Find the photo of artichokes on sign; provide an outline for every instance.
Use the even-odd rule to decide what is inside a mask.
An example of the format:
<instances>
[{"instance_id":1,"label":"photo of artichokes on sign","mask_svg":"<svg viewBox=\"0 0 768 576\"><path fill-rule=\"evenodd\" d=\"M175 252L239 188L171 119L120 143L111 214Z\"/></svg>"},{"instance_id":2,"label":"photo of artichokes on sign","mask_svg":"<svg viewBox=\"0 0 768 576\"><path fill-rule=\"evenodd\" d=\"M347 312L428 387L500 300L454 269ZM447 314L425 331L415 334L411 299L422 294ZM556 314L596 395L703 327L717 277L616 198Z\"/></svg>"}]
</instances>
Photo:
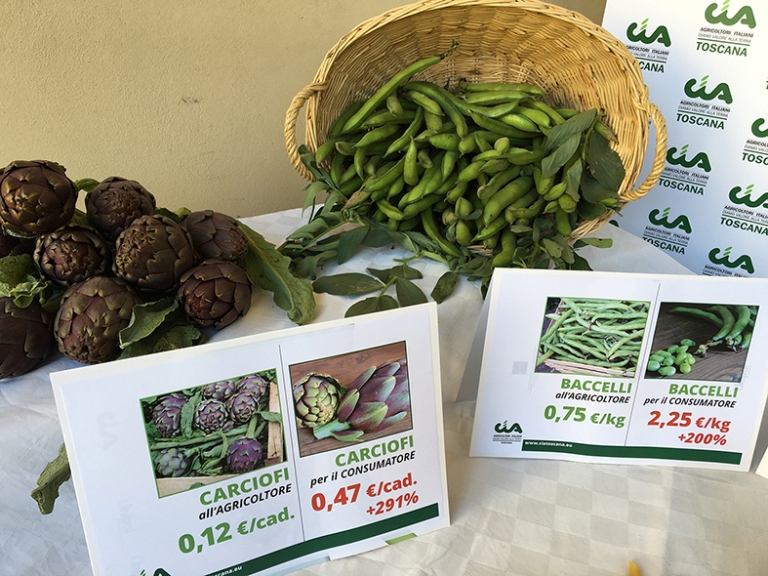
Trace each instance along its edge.
<instances>
[{"instance_id":1,"label":"photo of artichokes on sign","mask_svg":"<svg viewBox=\"0 0 768 576\"><path fill-rule=\"evenodd\" d=\"M150 458L157 484L159 498L283 462L285 457L282 423L275 370L271 369L242 376L209 383L205 385L141 399Z\"/></svg>"},{"instance_id":2,"label":"photo of artichokes on sign","mask_svg":"<svg viewBox=\"0 0 768 576\"><path fill-rule=\"evenodd\" d=\"M363 442L412 429L412 421L410 395L405 343L399 342L378 347L292 365L290 370L300 452L301 457L340 448L351 442Z\"/></svg>"},{"instance_id":3,"label":"photo of artichokes on sign","mask_svg":"<svg viewBox=\"0 0 768 576\"><path fill-rule=\"evenodd\" d=\"M0 380L21 375L46 363L57 351L85 365L200 344L206 340L206 330L220 330L246 315L250 309L254 287L273 292L275 304L286 311L289 319L298 324L310 322L315 312L311 281L296 277L290 270L291 261L255 231L230 216L209 209L194 211L184 208L174 212L158 206L155 196L137 181L115 176L99 181L92 179L70 180L64 167L54 161L13 161L0 172ZM81 192L85 194L83 211L76 207Z\"/></svg>"}]
</instances>

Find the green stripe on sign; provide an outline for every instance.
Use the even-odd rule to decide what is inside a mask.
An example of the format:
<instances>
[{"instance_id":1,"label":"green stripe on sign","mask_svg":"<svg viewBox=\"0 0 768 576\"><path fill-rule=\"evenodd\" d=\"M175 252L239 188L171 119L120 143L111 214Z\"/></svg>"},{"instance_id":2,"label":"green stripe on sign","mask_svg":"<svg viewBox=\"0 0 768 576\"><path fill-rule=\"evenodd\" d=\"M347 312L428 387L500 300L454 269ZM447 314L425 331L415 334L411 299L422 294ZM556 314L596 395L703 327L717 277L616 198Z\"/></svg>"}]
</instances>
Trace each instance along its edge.
<instances>
[{"instance_id":1,"label":"green stripe on sign","mask_svg":"<svg viewBox=\"0 0 768 576\"><path fill-rule=\"evenodd\" d=\"M628 446L611 446L584 444L563 441L541 440L523 440L522 451L533 452L552 452L611 458L627 458L690 461L720 463L740 465L743 453L683 448Z\"/></svg>"},{"instance_id":2,"label":"green stripe on sign","mask_svg":"<svg viewBox=\"0 0 768 576\"><path fill-rule=\"evenodd\" d=\"M393 517L359 527L305 541L243 563L220 569L206 576L211 576L235 569L238 575L247 576L292 560L321 551L357 542L408 526L416 524L439 516L438 503L431 505Z\"/></svg>"}]
</instances>

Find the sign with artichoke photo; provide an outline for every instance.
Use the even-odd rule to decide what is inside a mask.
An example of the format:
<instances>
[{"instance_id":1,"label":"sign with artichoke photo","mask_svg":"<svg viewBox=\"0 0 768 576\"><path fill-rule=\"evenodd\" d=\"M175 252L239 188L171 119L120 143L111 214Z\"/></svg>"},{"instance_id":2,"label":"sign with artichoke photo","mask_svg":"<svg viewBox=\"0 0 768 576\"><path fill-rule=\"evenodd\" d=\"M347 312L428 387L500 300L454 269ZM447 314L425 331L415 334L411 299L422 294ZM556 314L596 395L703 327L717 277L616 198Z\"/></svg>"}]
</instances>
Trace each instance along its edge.
<instances>
[{"instance_id":1,"label":"sign with artichoke photo","mask_svg":"<svg viewBox=\"0 0 768 576\"><path fill-rule=\"evenodd\" d=\"M284 445L275 370L271 369L242 376L209 383L197 387L141 399L148 444L159 493L161 497L285 461Z\"/></svg>"},{"instance_id":2,"label":"sign with artichoke photo","mask_svg":"<svg viewBox=\"0 0 768 576\"><path fill-rule=\"evenodd\" d=\"M338 448L348 442L361 442L412 429L411 406L405 341L379 347L292 365L290 370L301 457Z\"/></svg>"}]
</instances>

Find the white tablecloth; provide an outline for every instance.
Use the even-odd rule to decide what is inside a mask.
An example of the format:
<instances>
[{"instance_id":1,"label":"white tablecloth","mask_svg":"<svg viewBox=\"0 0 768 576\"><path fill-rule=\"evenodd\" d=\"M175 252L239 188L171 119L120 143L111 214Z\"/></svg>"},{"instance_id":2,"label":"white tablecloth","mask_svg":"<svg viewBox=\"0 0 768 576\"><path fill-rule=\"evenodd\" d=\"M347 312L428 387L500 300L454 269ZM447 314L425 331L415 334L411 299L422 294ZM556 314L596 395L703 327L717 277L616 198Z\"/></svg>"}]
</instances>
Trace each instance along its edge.
<instances>
[{"instance_id":1,"label":"white tablecloth","mask_svg":"<svg viewBox=\"0 0 768 576\"><path fill-rule=\"evenodd\" d=\"M449 499L451 527L358 556L312 565L297 575L442 575L618 576L626 573L627 561L633 559L648 575L768 575L768 480L754 474L664 467L603 465L540 460L468 458L474 402L454 403L482 303L478 286L463 279L454 295L438 307ZM62 440L48 374L80 365L59 356L38 371L0 383L0 576L84 576L92 574L72 482L64 483L53 513L43 517L29 494L46 463L55 457ZM665 253L611 225L592 235L614 238L614 248L581 250L596 270L659 273L690 273ZM258 292L248 316L214 336L219 340L293 326L268 293ZM277 245L304 220L297 209L243 220ZM404 252L395 246L375 250L365 249L344 265L327 267L325 273L390 267ZM342 317L351 300L318 294L315 323ZM440 264L422 258L411 263L425 275L417 282L428 293L445 268ZM765 424L758 441L758 456L765 450Z\"/></svg>"}]
</instances>

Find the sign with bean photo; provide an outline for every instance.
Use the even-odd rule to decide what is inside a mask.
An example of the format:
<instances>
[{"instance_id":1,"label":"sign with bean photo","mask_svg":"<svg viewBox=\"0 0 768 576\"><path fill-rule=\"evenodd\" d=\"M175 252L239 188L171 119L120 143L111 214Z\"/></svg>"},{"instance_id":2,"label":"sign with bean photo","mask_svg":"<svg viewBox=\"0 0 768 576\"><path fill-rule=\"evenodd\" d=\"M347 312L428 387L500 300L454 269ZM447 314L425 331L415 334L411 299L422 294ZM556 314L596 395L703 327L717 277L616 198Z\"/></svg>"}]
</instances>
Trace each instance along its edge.
<instances>
[{"instance_id":1,"label":"sign with bean photo","mask_svg":"<svg viewBox=\"0 0 768 576\"><path fill-rule=\"evenodd\" d=\"M768 280L737 278L565 271L504 269L495 271L458 399L477 399L470 455L483 456L586 460L604 463L653 464L749 470L768 391L768 358L750 351L768 342L768 321L760 311L768 302Z\"/></svg>"},{"instance_id":2,"label":"sign with bean photo","mask_svg":"<svg viewBox=\"0 0 768 576\"><path fill-rule=\"evenodd\" d=\"M211 576L222 574L281 574L331 558L356 554L449 525L440 385L436 305L432 303L240 338L54 373L51 378L94 574L100 576L129 574Z\"/></svg>"}]
</instances>

